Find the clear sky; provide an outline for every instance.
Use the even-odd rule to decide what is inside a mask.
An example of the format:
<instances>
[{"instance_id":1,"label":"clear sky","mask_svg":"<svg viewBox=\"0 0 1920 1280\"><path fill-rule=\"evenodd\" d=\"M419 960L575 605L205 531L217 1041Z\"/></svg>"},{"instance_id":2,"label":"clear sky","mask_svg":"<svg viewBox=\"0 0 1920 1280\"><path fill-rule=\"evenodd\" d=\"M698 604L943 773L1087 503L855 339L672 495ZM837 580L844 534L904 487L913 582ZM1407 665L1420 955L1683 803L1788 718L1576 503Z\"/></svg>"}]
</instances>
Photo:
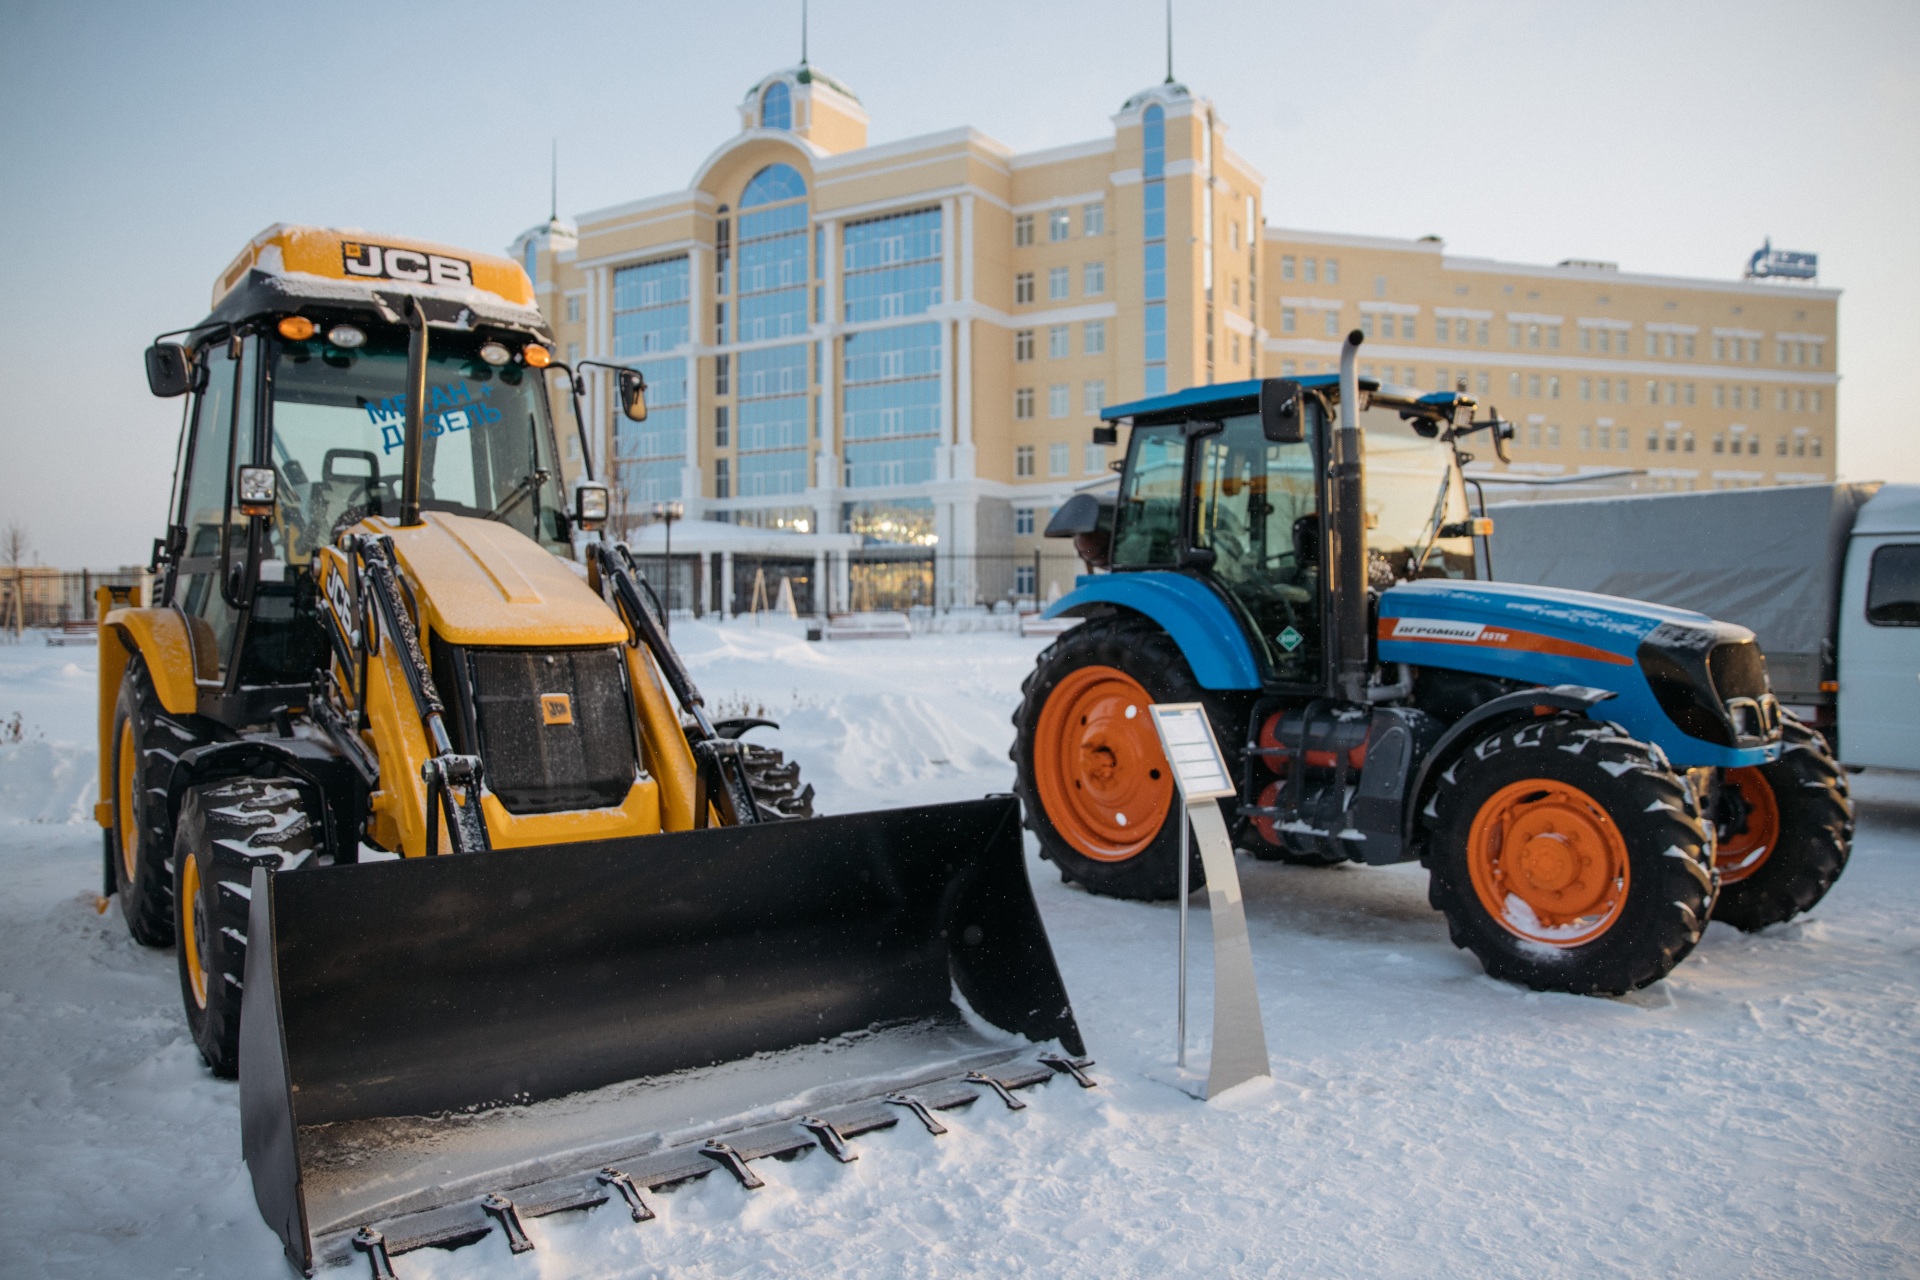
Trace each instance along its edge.
<instances>
[{"instance_id":1,"label":"clear sky","mask_svg":"<svg viewBox=\"0 0 1920 1280\"><path fill-rule=\"evenodd\" d=\"M798 61L799 0L729 3L108 4L0 1L0 374L0 522L24 521L43 562L78 569L142 560L161 527L181 405L146 395L139 353L153 335L204 315L213 278L251 234L276 221L347 225L495 250L547 214L549 140L558 137L563 214L682 188L705 155L737 129L734 105L757 76ZM1406 237L1440 234L1451 252L1549 264L1569 256L1617 261L1624 270L1733 279L1761 240L1821 254L1821 284L1842 288L1839 468L1844 478L1920 480L1920 417L1902 392L1920 337L1920 3L1529 0L1364 0L1332 5L1176 0L1175 72L1232 126L1231 144L1268 176L1266 214L1276 225ZM918 3L913 0L812 0L811 60L861 95L876 143L967 124L1022 150L1100 137L1125 96L1164 76L1161 1Z\"/></svg>"}]
</instances>

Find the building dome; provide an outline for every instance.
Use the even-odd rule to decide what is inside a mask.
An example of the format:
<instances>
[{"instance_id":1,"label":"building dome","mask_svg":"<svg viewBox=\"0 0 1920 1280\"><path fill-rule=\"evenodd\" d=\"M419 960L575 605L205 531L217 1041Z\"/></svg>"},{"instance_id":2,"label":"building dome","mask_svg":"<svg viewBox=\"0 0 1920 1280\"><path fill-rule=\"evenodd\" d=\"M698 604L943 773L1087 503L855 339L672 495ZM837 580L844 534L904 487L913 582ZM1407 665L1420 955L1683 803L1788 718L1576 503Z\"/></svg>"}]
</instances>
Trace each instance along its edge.
<instances>
[{"instance_id":1,"label":"building dome","mask_svg":"<svg viewBox=\"0 0 1920 1280\"><path fill-rule=\"evenodd\" d=\"M1183 83L1168 81L1143 90L1129 97L1123 104L1120 110L1124 113L1143 108L1149 101L1158 100L1168 102L1191 97L1190 91Z\"/></svg>"}]
</instances>

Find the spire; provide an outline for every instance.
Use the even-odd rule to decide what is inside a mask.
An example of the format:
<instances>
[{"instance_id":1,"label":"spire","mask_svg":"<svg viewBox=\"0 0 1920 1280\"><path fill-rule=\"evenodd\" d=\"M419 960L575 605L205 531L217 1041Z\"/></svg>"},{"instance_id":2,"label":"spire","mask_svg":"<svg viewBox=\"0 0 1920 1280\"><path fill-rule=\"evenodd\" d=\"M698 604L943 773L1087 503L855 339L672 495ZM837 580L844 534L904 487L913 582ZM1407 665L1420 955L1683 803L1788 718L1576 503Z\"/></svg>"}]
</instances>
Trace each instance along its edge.
<instances>
[{"instance_id":1,"label":"spire","mask_svg":"<svg viewBox=\"0 0 1920 1280\"><path fill-rule=\"evenodd\" d=\"M808 65L808 0L802 0L802 44L800 64L803 68Z\"/></svg>"},{"instance_id":2,"label":"spire","mask_svg":"<svg viewBox=\"0 0 1920 1280\"><path fill-rule=\"evenodd\" d=\"M550 222L557 222L557 135L552 138L550 185Z\"/></svg>"},{"instance_id":3,"label":"spire","mask_svg":"<svg viewBox=\"0 0 1920 1280\"><path fill-rule=\"evenodd\" d=\"M1173 68L1173 34L1171 10L1171 0L1166 0L1165 8L1166 16L1166 41L1167 67L1165 84L1175 84Z\"/></svg>"}]
</instances>

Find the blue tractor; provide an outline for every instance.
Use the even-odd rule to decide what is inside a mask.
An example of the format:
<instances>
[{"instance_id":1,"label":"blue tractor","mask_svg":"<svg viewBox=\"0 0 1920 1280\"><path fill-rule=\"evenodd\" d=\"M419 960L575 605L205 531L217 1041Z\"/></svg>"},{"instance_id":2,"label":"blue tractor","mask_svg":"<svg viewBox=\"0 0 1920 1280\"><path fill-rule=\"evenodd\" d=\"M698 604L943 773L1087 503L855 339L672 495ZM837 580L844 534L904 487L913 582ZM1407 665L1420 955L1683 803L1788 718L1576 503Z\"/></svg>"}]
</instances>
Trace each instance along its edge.
<instances>
[{"instance_id":1,"label":"blue tractor","mask_svg":"<svg viewBox=\"0 0 1920 1280\"><path fill-rule=\"evenodd\" d=\"M1046 535L1069 538L1094 569L1048 613L1084 618L1040 656L1015 717L1019 794L1044 856L1093 893L1154 901L1178 892L1177 797L1145 709L1148 702L1201 701L1240 776L1240 795L1223 803L1238 847L1256 857L1305 864L1422 862L1455 944L1473 951L1491 975L1542 990L1614 995L1658 981L1693 948L1711 917L1753 930L1809 909L1835 881L1848 857L1854 820L1843 774L1823 740L1779 707L1752 632L1691 612L1626 599L1492 581L1492 523L1469 501L1463 442L1484 431L1502 458L1514 428L1461 391L1424 394L1357 377L1358 332L1346 339L1339 374L1204 386L1106 409L1096 439L1112 444L1130 426L1117 490L1078 493L1055 513Z\"/></svg>"}]
</instances>

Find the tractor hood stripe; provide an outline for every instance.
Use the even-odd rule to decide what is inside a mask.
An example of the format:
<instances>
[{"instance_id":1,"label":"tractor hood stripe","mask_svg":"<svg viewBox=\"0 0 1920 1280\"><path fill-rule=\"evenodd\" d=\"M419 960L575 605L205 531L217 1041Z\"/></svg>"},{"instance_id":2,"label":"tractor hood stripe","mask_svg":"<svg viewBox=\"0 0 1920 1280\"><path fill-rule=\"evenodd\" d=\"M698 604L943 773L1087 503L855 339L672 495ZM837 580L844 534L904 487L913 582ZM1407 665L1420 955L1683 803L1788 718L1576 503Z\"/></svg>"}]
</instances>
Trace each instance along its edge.
<instances>
[{"instance_id":1,"label":"tractor hood stripe","mask_svg":"<svg viewBox=\"0 0 1920 1280\"><path fill-rule=\"evenodd\" d=\"M1484 624L1411 617L1381 617L1378 622L1377 637L1383 641L1409 641L1494 648L1510 651L1546 654L1630 666L1634 660L1629 656L1583 644L1536 633Z\"/></svg>"}]
</instances>

